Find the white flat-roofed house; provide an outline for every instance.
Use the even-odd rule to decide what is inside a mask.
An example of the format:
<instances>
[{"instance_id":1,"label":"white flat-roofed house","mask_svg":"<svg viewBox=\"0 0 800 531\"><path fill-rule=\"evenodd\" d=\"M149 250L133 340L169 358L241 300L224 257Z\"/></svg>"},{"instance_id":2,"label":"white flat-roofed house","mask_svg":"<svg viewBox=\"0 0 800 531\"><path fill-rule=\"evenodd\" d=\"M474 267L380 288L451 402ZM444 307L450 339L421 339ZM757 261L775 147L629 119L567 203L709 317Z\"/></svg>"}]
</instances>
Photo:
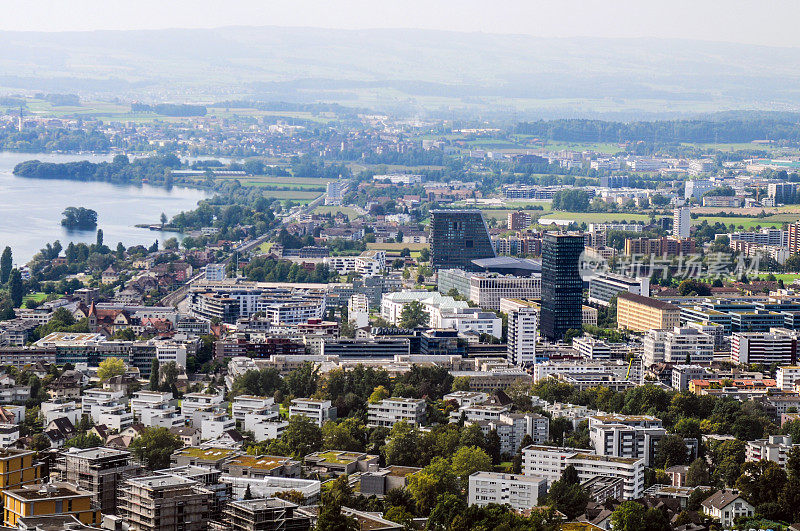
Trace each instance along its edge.
<instances>
[{"instance_id":1,"label":"white flat-roofed house","mask_svg":"<svg viewBox=\"0 0 800 531\"><path fill-rule=\"evenodd\" d=\"M336 417L336 408L332 406L331 400L320 400L309 398L294 398L289 409L289 417L300 415L313 420L320 428L327 420L334 420Z\"/></svg>"},{"instance_id":2,"label":"white flat-roofed house","mask_svg":"<svg viewBox=\"0 0 800 531\"><path fill-rule=\"evenodd\" d=\"M188 393L184 395L181 404L181 413L187 418L192 417L196 410L211 408L217 409L221 407L224 396L222 393L217 394L203 393Z\"/></svg>"},{"instance_id":3,"label":"white flat-roofed house","mask_svg":"<svg viewBox=\"0 0 800 531\"><path fill-rule=\"evenodd\" d=\"M476 472L469 476L468 505L484 506L492 503L501 505L508 504L514 510L520 511L536 507L547 492L548 486L547 479L540 477L490 472Z\"/></svg>"},{"instance_id":4,"label":"white flat-roofed house","mask_svg":"<svg viewBox=\"0 0 800 531\"><path fill-rule=\"evenodd\" d=\"M368 405L368 414L367 427L392 427L396 422L405 421L412 425L421 425L425 423L427 402L423 399L403 398L394 397L385 399L378 403Z\"/></svg>"},{"instance_id":5,"label":"white flat-roofed house","mask_svg":"<svg viewBox=\"0 0 800 531\"><path fill-rule=\"evenodd\" d=\"M204 419L201 424L201 440L210 440L215 439L223 435L226 431L235 429L236 425L234 419L226 415L222 414L223 415L217 415L207 419Z\"/></svg>"},{"instance_id":6,"label":"white flat-roofed house","mask_svg":"<svg viewBox=\"0 0 800 531\"><path fill-rule=\"evenodd\" d=\"M273 409L275 405L273 397L265 397L249 395L241 395L234 398L232 402L232 414L233 418L239 421L244 421L246 414L260 411L266 408Z\"/></svg>"}]
</instances>

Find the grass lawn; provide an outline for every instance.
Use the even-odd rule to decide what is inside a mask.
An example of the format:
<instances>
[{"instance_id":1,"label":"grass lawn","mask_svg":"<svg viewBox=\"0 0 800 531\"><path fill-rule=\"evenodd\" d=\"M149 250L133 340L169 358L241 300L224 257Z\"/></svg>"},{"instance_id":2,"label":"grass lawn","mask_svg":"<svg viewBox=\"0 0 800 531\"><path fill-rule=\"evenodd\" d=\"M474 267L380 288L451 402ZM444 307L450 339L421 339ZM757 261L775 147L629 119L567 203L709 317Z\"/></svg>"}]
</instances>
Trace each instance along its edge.
<instances>
[{"instance_id":1,"label":"grass lawn","mask_svg":"<svg viewBox=\"0 0 800 531\"><path fill-rule=\"evenodd\" d=\"M787 284L799 279L800 279L800 274L774 274L777 280L783 280ZM768 275L761 274L760 277L764 278Z\"/></svg>"},{"instance_id":2,"label":"grass lawn","mask_svg":"<svg viewBox=\"0 0 800 531\"><path fill-rule=\"evenodd\" d=\"M23 303L27 302L32 300L37 303L41 303L47 298L47 294L43 292L36 292L31 294L25 295L23 298Z\"/></svg>"},{"instance_id":3,"label":"grass lawn","mask_svg":"<svg viewBox=\"0 0 800 531\"><path fill-rule=\"evenodd\" d=\"M317 198L323 193L319 192L286 190L266 190L263 192L265 197L269 197L277 199L305 200L307 202Z\"/></svg>"},{"instance_id":4,"label":"grass lawn","mask_svg":"<svg viewBox=\"0 0 800 531\"><path fill-rule=\"evenodd\" d=\"M350 207L342 206L324 205L320 205L313 210L313 213L318 214L331 214L335 215L336 213L341 212L346 215L352 220L361 216L358 211Z\"/></svg>"},{"instance_id":5,"label":"grass lawn","mask_svg":"<svg viewBox=\"0 0 800 531\"><path fill-rule=\"evenodd\" d=\"M720 222L726 225L732 224L736 227L742 226L746 229L751 229L757 226L766 227L774 227L781 228L783 221L771 220L772 216L768 218L729 217L715 216L704 216L692 220L693 225L698 225L704 220L713 225L715 223Z\"/></svg>"},{"instance_id":6,"label":"grass lawn","mask_svg":"<svg viewBox=\"0 0 800 531\"><path fill-rule=\"evenodd\" d=\"M589 223L632 221L649 221L650 216L643 214L624 213L582 212L578 213L572 212L553 211L547 215L540 218L540 222L543 223L550 219L555 220L568 220L580 223L584 222Z\"/></svg>"},{"instance_id":7,"label":"grass lawn","mask_svg":"<svg viewBox=\"0 0 800 531\"><path fill-rule=\"evenodd\" d=\"M368 249L375 249L391 251L400 251L407 247L411 252L417 251L421 251L422 249L429 248L429 244L401 243L368 243L367 246Z\"/></svg>"},{"instance_id":8,"label":"grass lawn","mask_svg":"<svg viewBox=\"0 0 800 531\"><path fill-rule=\"evenodd\" d=\"M270 250L274 244L273 242L263 242L259 247L260 252L265 253L269 253Z\"/></svg>"}]
</instances>

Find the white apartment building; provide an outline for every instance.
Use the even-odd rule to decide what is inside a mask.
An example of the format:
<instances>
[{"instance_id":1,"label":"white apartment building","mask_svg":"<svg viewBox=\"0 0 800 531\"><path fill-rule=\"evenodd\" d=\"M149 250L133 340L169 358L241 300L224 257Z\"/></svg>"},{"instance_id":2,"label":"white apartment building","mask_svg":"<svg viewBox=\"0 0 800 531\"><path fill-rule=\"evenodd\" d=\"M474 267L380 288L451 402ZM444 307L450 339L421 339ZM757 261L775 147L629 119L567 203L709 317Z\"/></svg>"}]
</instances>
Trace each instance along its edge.
<instances>
[{"instance_id":1,"label":"white apartment building","mask_svg":"<svg viewBox=\"0 0 800 531\"><path fill-rule=\"evenodd\" d=\"M136 420L147 426L153 426L152 417L162 417L177 414L177 409L172 405L173 397L172 393L167 392L139 391L130 401L131 410ZM157 424L160 426L164 424Z\"/></svg>"},{"instance_id":2,"label":"white apartment building","mask_svg":"<svg viewBox=\"0 0 800 531\"><path fill-rule=\"evenodd\" d=\"M645 466L650 466L654 459L658 443L667 434L660 419L646 415L628 415L612 414L610 415L594 415L589 418L589 424L590 440L595 453L604 456L640 459L644 459Z\"/></svg>"},{"instance_id":3,"label":"white apartment building","mask_svg":"<svg viewBox=\"0 0 800 531\"><path fill-rule=\"evenodd\" d=\"M450 413L449 418L450 423L458 422L462 417L467 421L478 421L495 420L499 419L501 414L510 412L511 407L506 405L499 405L478 403L478 404L460 407L459 409Z\"/></svg>"},{"instance_id":4,"label":"white apartment building","mask_svg":"<svg viewBox=\"0 0 800 531\"><path fill-rule=\"evenodd\" d=\"M73 399L56 398L41 403L40 411L45 420L44 421L45 426L54 420L60 418L68 418L74 426L82 414L82 410Z\"/></svg>"},{"instance_id":5,"label":"white apartment building","mask_svg":"<svg viewBox=\"0 0 800 531\"><path fill-rule=\"evenodd\" d=\"M795 389L795 382L800 381L800 366L794 365L789 365L785 366L777 367L776 376L777 386L781 389L790 391Z\"/></svg>"},{"instance_id":6,"label":"white apartment building","mask_svg":"<svg viewBox=\"0 0 800 531\"><path fill-rule=\"evenodd\" d=\"M672 233L675 238L687 238L690 236L691 222L691 210L687 207L679 207L674 210L673 221L673 228Z\"/></svg>"},{"instance_id":7,"label":"white apartment building","mask_svg":"<svg viewBox=\"0 0 800 531\"><path fill-rule=\"evenodd\" d=\"M369 300L365 294L361 293L357 293L350 296L348 300L348 319L354 323L358 329L369 325Z\"/></svg>"},{"instance_id":8,"label":"white apartment building","mask_svg":"<svg viewBox=\"0 0 800 531\"><path fill-rule=\"evenodd\" d=\"M602 361L598 360L586 361L554 361L548 360L533 366L533 378L535 383L549 377L562 377L566 375L599 375L608 374L612 375L617 379L626 379L628 375L629 364L622 361ZM636 362L631 367L631 373L630 377L631 381L636 381L634 370Z\"/></svg>"},{"instance_id":9,"label":"white apartment building","mask_svg":"<svg viewBox=\"0 0 800 531\"><path fill-rule=\"evenodd\" d=\"M204 393L188 393L183 396L181 404L181 414L188 419L192 417L196 411L209 408L221 408L224 396L223 393L216 394Z\"/></svg>"},{"instance_id":10,"label":"white apartment building","mask_svg":"<svg viewBox=\"0 0 800 531\"><path fill-rule=\"evenodd\" d=\"M766 439L760 439L747 442L746 451L746 461L771 461L776 463L783 468L786 464L789 451L793 448L800 446L800 444L793 443L791 435L771 435Z\"/></svg>"},{"instance_id":11,"label":"white apartment building","mask_svg":"<svg viewBox=\"0 0 800 531\"><path fill-rule=\"evenodd\" d=\"M133 413L129 412L123 404L117 405L103 406L94 406L92 410L92 419L96 418L95 423L99 425L105 425L113 431L120 432L134 424L134 417Z\"/></svg>"},{"instance_id":12,"label":"white apartment building","mask_svg":"<svg viewBox=\"0 0 800 531\"><path fill-rule=\"evenodd\" d=\"M264 320L275 326L288 326L304 324L313 319L322 319L324 315L325 305L324 299L309 299L304 301L271 302L263 304L259 304L258 311L264 313Z\"/></svg>"},{"instance_id":13,"label":"white apartment building","mask_svg":"<svg viewBox=\"0 0 800 531\"><path fill-rule=\"evenodd\" d=\"M334 420L336 417L336 408L332 406L331 400L319 400L308 398L297 398L292 400L292 404L289 409L289 417L297 415L301 415L312 420L320 427L328 420Z\"/></svg>"},{"instance_id":14,"label":"white apartment building","mask_svg":"<svg viewBox=\"0 0 800 531\"><path fill-rule=\"evenodd\" d=\"M612 357L612 349L610 345L604 341L585 334L584 336L573 339L572 346L583 359L590 360L610 360Z\"/></svg>"},{"instance_id":15,"label":"white apartment building","mask_svg":"<svg viewBox=\"0 0 800 531\"><path fill-rule=\"evenodd\" d=\"M492 430L496 431L500 440L500 448L501 454L513 455L519 449L526 434L530 436L535 444L543 444L549 440L549 418L533 413L503 413L496 419L476 422L487 436Z\"/></svg>"},{"instance_id":16,"label":"white apartment building","mask_svg":"<svg viewBox=\"0 0 800 531\"><path fill-rule=\"evenodd\" d=\"M289 423L279 419L278 413L269 409L265 409L260 412L249 412L244 415L244 429L253 433L256 441L260 442L266 440L280 438Z\"/></svg>"},{"instance_id":17,"label":"white apartment building","mask_svg":"<svg viewBox=\"0 0 800 531\"><path fill-rule=\"evenodd\" d=\"M442 295L438 292L418 291L403 291L383 294L381 301L381 317L394 325L400 324L402 311L406 305L413 301L420 302L429 316L428 326L435 327L433 323L440 319L442 314L470 308L466 301L457 301L451 297Z\"/></svg>"},{"instance_id":18,"label":"white apartment building","mask_svg":"<svg viewBox=\"0 0 800 531\"><path fill-rule=\"evenodd\" d=\"M421 425L425 423L426 415L426 401L423 399L393 397L385 399L378 403L368 405L368 414L367 427L392 427L396 422L404 421L413 425Z\"/></svg>"},{"instance_id":19,"label":"white apartment building","mask_svg":"<svg viewBox=\"0 0 800 531\"><path fill-rule=\"evenodd\" d=\"M758 332L743 332L733 333L731 337L731 361L740 364L758 364L769 365L773 364L788 365L792 363L796 351L797 339L793 334L779 332L775 328L772 333Z\"/></svg>"},{"instance_id":20,"label":"white apartment building","mask_svg":"<svg viewBox=\"0 0 800 531\"><path fill-rule=\"evenodd\" d=\"M83 415L90 416L95 424L102 424L99 420L99 412L100 408L114 406L122 404L125 394L121 391L117 392L108 390L98 389L87 389L83 391L81 398L81 410Z\"/></svg>"},{"instance_id":21,"label":"white apartment building","mask_svg":"<svg viewBox=\"0 0 800 531\"><path fill-rule=\"evenodd\" d=\"M7 448L17 443L20 437L19 426L20 425L8 423L0 423L0 447Z\"/></svg>"},{"instance_id":22,"label":"white apartment building","mask_svg":"<svg viewBox=\"0 0 800 531\"><path fill-rule=\"evenodd\" d=\"M205 279L209 281L223 281L227 276L225 268L225 264L216 263L212 263L205 266Z\"/></svg>"},{"instance_id":23,"label":"white apartment building","mask_svg":"<svg viewBox=\"0 0 800 531\"><path fill-rule=\"evenodd\" d=\"M536 363L536 345L539 333L538 323L539 319L539 309L532 306L526 306L511 311L508 316L507 360L511 363L518 366L532 365Z\"/></svg>"},{"instance_id":24,"label":"white apartment building","mask_svg":"<svg viewBox=\"0 0 800 531\"><path fill-rule=\"evenodd\" d=\"M713 362L714 344L714 337L693 328L685 327L676 327L672 330L649 330L643 340L643 362L645 366L650 366L656 363L665 362L670 363L707 364Z\"/></svg>"},{"instance_id":25,"label":"white apartment building","mask_svg":"<svg viewBox=\"0 0 800 531\"><path fill-rule=\"evenodd\" d=\"M215 439L223 435L227 431L236 429L235 419L223 414L221 415L217 415L207 419L204 419L201 424L201 439L206 440L210 440Z\"/></svg>"},{"instance_id":26,"label":"white apartment building","mask_svg":"<svg viewBox=\"0 0 800 531\"><path fill-rule=\"evenodd\" d=\"M671 386L678 391L685 391L689 389L689 384L692 380L705 378L707 374L706 368L698 365L688 365L682 364L680 365L676 365L672 368L671 379Z\"/></svg>"},{"instance_id":27,"label":"white apartment building","mask_svg":"<svg viewBox=\"0 0 800 531\"><path fill-rule=\"evenodd\" d=\"M520 511L533 508L539 505L539 500L546 494L548 487L548 480L541 477L507 474L492 472L476 472L469 476L468 505L484 506L493 503L502 505L507 503L512 509Z\"/></svg>"},{"instance_id":28,"label":"white apartment building","mask_svg":"<svg viewBox=\"0 0 800 531\"><path fill-rule=\"evenodd\" d=\"M160 364L163 365L170 362L175 362L178 366L186 368L187 350L186 345L177 343L167 342L158 342L156 349L156 356Z\"/></svg>"},{"instance_id":29,"label":"white apartment building","mask_svg":"<svg viewBox=\"0 0 800 531\"><path fill-rule=\"evenodd\" d=\"M489 399L489 395L486 393L470 391L454 391L443 396L443 401L455 401L459 407L467 407L485 402Z\"/></svg>"},{"instance_id":30,"label":"white apartment building","mask_svg":"<svg viewBox=\"0 0 800 531\"><path fill-rule=\"evenodd\" d=\"M431 312L431 328L452 328L462 333L473 332L480 334L488 334L498 338L502 338L502 319L498 317L495 313L482 311L478 308L465 308L446 313L440 312Z\"/></svg>"},{"instance_id":31,"label":"white apartment building","mask_svg":"<svg viewBox=\"0 0 800 531\"><path fill-rule=\"evenodd\" d=\"M253 413L262 410L266 408L271 410L275 407L274 398L249 395L241 395L235 397L232 402L231 408L233 419L240 421L244 421L245 417L248 413Z\"/></svg>"},{"instance_id":32,"label":"white apartment building","mask_svg":"<svg viewBox=\"0 0 800 531\"><path fill-rule=\"evenodd\" d=\"M385 251L381 250L369 250L364 252L359 256L333 256L325 257L323 261L329 268L334 270L341 275L345 275L353 272L358 273L364 277L373 277L382 275L386 265Z\"/></svg>"},{"instance_id":33,"label":"white apartment building","mask_svg":"<svg viewBox=\"0 0 800 531\"><path fill-rule=\"evenodd\" d=\"M595 454L590 451L579 449L532 445L523 449L523 472L525 476L543 477L551 483L560 479L565 468L570 465L574 466L582 483L597 476L608 476L622 478L624 482L624 499L631 500L641 498L644 491L644 459L638 459L602 456Z\"/></svg>"}]
</instances>

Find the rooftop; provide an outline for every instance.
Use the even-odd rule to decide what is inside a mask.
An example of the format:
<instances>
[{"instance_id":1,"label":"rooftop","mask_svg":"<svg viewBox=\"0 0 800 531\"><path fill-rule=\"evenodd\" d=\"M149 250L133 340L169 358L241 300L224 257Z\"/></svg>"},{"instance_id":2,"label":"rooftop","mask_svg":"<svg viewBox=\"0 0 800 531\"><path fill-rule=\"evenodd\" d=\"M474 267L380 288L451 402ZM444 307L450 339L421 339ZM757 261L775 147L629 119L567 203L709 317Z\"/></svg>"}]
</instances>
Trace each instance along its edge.
<instances>
[{"instance_id":1,"label":"rooftop","mask_svg":"<svg viewBox=\"0 0 800 531\"><path fill-rule=\"evenodd\" d=\"M189 486L194 485L198 482L186 478L173 475L157 475L145 477L132 478L127 481L130 483L139 486L153 489L180 486Z\"/></svg>"},{"instance_id":2,"label":"rooftop","mask_svg":"<svg viewBox=\"0 0 800 531\"><path fill-rule=\"evenodd\" d=\"M679 311L679 307L669 303L652 298L639 295L628 292L623 292L618 295L618 300L620 299L627 300L634 303L649 306L661 310L670 310Z\"/></svg>"},{"instance_id":3,"label":"rooftop","mask_svg":"<svg viewBox=\"0 0 800 531\"><path fill-rule=\"evenodd\" d=\"M176 454L210 461L219 460L232 456L236 453L235 450L223 448L211 448L187 447L176 451Z\"/></svg>"},{"instance_id":4,"label":"rooftop","mask_svg":"<svg viewBox=\"0 0 800 531\"><path fill-rule=\"evenodd\" d=\"M285 457L264 455L260 456L240 455L233 459L227 464L230 466L238 466L256 469L267 470L272 470L284 465L289 459Z\"/></svg>"}]
</instances>

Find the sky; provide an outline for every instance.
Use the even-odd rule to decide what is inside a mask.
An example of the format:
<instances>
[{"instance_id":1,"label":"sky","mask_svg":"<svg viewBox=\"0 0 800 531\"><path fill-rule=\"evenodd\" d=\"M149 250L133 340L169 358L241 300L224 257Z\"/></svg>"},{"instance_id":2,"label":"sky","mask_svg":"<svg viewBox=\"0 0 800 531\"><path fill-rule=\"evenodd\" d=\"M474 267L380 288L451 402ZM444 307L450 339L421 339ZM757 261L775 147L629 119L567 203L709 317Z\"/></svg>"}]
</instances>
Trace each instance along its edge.
<instances>
[{"instance_id":1,"label":"sky","mask_svg":"<svg viewBox=\"0 0 800 531\"><path fill-rule=\"evenodd\" d=\"M0 30L43 31L69 31L111 29L207 28L236 25L261 26L296 26L353 29L380 28L415 28L474 32L524 34L545 37L607 37L622 38L645 37L695 39L779 46L800 46L800 32L796 31L796 22L800 17L800 2L795 0L432 0L69 0L1 0Z\"/></svg>"}]
</instances>

